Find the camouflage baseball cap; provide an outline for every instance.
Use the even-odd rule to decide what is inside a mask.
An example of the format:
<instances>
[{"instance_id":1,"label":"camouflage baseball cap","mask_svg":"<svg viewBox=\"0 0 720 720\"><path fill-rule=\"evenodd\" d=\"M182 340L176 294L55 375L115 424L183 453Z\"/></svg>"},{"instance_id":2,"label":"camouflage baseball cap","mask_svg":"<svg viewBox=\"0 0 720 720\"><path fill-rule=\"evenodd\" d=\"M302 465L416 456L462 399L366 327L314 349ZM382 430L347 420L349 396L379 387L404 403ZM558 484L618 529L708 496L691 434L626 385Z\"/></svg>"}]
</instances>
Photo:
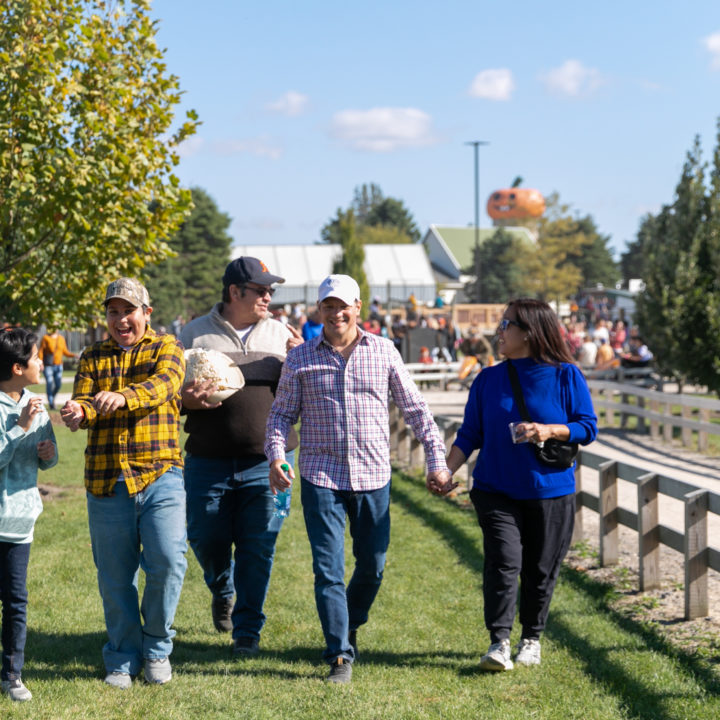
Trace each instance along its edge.
<instances>
[{"instance_id":1,"label":"camouflage baseball cap","mask_svg":"<svg viewBox=\"0 0 720 720\"><path fill-rule=\"evenodd\" d=\"M130 278L121 278L108 285L104 302L105 307L111 299L118 298L125 300L136 307L144 306L150 306L150 299L147 289L137 280Z\"/></svg>"}]
</instances>

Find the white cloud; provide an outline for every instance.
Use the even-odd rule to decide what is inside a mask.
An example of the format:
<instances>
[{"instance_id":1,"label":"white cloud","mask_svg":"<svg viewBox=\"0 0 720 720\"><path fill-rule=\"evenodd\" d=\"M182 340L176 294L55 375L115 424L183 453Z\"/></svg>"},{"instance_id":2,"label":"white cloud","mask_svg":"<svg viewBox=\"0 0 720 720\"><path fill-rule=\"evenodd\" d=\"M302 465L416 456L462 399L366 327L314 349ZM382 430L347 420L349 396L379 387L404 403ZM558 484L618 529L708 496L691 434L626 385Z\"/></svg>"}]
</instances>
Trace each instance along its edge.
<instances>
[{"instance_id":1,"label":"white cloud","mask_svg":"<svg viewBox=\"0 0 720 720\"><path fill-rule=\"evenodd\" d=\"M301 115L307 108L309 101L308 96L295 91L288 91L277 100L266 105L266 109L270 111L275 112L291 117Z\"/></svg>"},{"instance_id":2,"label":"white cloud","mask_svg":"<svg viewBox=\"0 0 720 720\"><path fill-rule=\"evenodd\" d=\"M469 96L498 101L505 101L510 99L511 95L515 88L512 72L507 68L483 70L476 75L468 91Z\"/></svg>"},{"instance_id":3,"label":"white cloud","mask_svg":"<svg viewBox=\"0 0 720 720\"><path fill-rule=\"evenodd\" d=\"M720 30L704 38L703 43L712 56L712 68L716 70L720 70Z\"/></svg>"},{"instance_id":4,"label":"white cloud","mask_svg":"<svg viewBox=\"0 0 720 720\"><path fill-rule=\"evenodd\" d=\"M590 94L604 82L602 75L597 69L586 67L580 61L570 59L559 67L553 69L541 76L541 80L549 91L555 94L576 97Z\"/></svg>"},{"instance_id":5,"label":"white cloud","mask_svg":"<svg viewBox=\"0 0 720 720\"><path fill-rule=\"evenodd\" d=\"M214 153L222 155L237 154L246 153L260 157L265 157L275 160L280 158L283 154L283 148L276 142L266 135L253 138L221 141L214 144L212 149Z\"/></svg>"},{"instance_id":6,"label":"white cloud","mask_svg":"<svg viewBox=\"0 0 720 720\"><path fill-rule=\"evenodd\" d=\"M347 110L336 113L332 119L330 130L332 136L344 142L355 149L376 152L388 152L407 147L425 146L437 142L432 125L432 119L427 113L415 108L374 108L369 110Z\"/></svg>"},{"instance_id":7,"label":"white cloud","mask_svg":"<svg viewBox=\"0 0 720 720\"><path fill-rule=\"evenodd\" d=\"M197 154L201 151L204 145L204 141L202 137L195 135L191 136L180 144L177 149L178 155L182 158L187 158Z\"/></svg>"},{"instance_id":8,"label":"white cloud","mask_svg":"<svg viewBox=\"0 0 720 720\"><path fill-rule=\"evenodd\" d=\"M180 144L177 151L180 157L186 158L203 153L222 156L246 153L260 157L266 157L273 160L279 159L284 153L283 147L267 135L263 135L254 138L222 140L208 142L201 136L192 136Z\"/></svg>"}]
</instances>

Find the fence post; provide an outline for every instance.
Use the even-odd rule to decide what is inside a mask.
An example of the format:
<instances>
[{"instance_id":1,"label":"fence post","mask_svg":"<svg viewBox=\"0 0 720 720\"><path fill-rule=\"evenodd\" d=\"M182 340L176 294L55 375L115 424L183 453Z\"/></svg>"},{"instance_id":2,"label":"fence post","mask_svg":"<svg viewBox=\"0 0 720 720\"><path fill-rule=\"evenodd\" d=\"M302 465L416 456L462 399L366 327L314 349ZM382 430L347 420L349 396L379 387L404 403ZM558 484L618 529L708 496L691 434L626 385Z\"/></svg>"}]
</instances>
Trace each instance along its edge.
<instances>
[{"instance_id":1,"label":"fence post","mask_svg":"<svg viewBox=\"0 0 720 720\"><path fill-rule=\"evenodd\" d=\"M659 556L660 545L659 532L659 505L658 501L659 483L657 473L648 473L638 478L637 492L638 522L639 591L644 591L660 587Z\"/></svg>"},{"instance_id":2,"label":"fence post","mask_svg":"<svg viewBox=\"0 0 720 720\"><path fill-rule=\"evenodd\" d=\"M672 409L672 405L669 403L665 403L664 415L668 418L663 423L663 438L664 442L668 444L672 444L673 438Z\"/></svg>"},{"instance_id":3,"label":"fence post","mask_svg":"<svg viewBox=\"0 0 720 720\"><path fill-rule=\"evenodd\" d=\"M647 431L645 416L640 413L645 409L645 398L642 396L637 396L637 403L639 411L637 415L637 419L636 430L637 433L646 433Z\"/></svg>"},{"instance_id":4,"label":"fence post","mask_svg":"<svg viewBox=\"0 0 720 720\"><path fill-rule=\"evenodd\" d=\"M621 410L620 429L625 429L626 427L629 414L626 410ZM629 404L629 395L623 392L621 395L621 402L624 406Z\"/></svg>"},{"instance_id":5,"label":"fence post","mask_svg":"<svg viewBox=\"0 0 720 720\"><path fill-rule=\"evenodd\" d=\"M709 445L709 434L705 431L698 431L698 452L707 452ZM700 408L700 418L702 422L709 423L710 421L710 410L707 408Z\"/></svg>"},{"instance_id":6,"label":"fence post","mask_svg":"<svg viewBox=\"0 0 720 720\"><path fill-rule=\"evenodd\" d=\"M689 428L685 427L681 427L681 435L682 443L684 447L692 447L692 435L693 431ZM686 405L682 405L681 410L681 417L685 419L690 419L692 416L692 408Z\"/></svg>"},{"instance_id":7,"label":"fence post","mask_svg":"<svg viewBox=\"0 0 720 720\"><path fill-rule=\"evenodd\" d=\"M614 390L609 388L604 391L604 396L608 406L605 410L605 425L608 427L613 427L615 420L615 412L612 406L614 399Z\"/></svg>"},{"instance_id":8,"label":"fence post","mask_svg":"<svg viewBox=\"0 0 720 720\"><path fill-rule=\"evenodd\" d=\"M618 526L617 514L618 500L617 477L617 461L608 461L599 466L600 503L599 524L599 561L601 567L618 564L619 559Z\"/></svg>"},{"instance_id":9,"label":"fence post","mask_svg":"<svg viewBox=\"0 0 720 720\"><path fill-rule=\"evenodd\" d=\"M392 457L397 458L398 452L399 417L400 416L400 412L396 404L391 401L389 408L389 430L390 452Z\"/></svg>"},{"instance_id":10,"label":"fence post","mask_svg":"<svg viewBox=\"0 0 720 720\"><path fill-rule=\"evenodd\" d=\"M709 612L708 597L708 550L707 546L708 534L707 530L708 490L700 489L691 492L685 495L685 619L690 620L707 616Z\"/></svg>"},{"instance_id":11,"label":"fence post","mask_svg":"<svg viewBox=\"0 0 720 720\"><path fill-rule=\"evenodd\" d=\"M659 440L660 434L659 421L655 419L650 419L650 433L653 440ZM656 400L650 400L650 410L655 413L659 414L660 410L660 403Z\"/></svg>"},{"instance_id":12,"label":"fence post","mask_svg":"<svg viewBox=\"0 0 720 720\"><path fill-rule=\"evenodd\" d=\"M574 472L576 489L575 494L575 510L574 525L571 543L575 544L583 539L583 523L582 506L580 496L582 489L582 451L577 458Z\"/></svg>"},{"instance_id":13,"label":"fence post","mask_svg":"<svg viewBox=\"0 0 720 720\"><path fill-rule=\"evenodd\" d=\"M446 450L446 454L449 453L452 446L453 441L460 426L458 422L452 421L444 423L442 430L442 434Z\"/></svg>"},{"instance_id":14,"label":"fence post","mask_svg":"<svg viewBox=\"0 0 720 720\"><path fill-rule=\"evenodd\" d=\"M408 432L410 445L409 458L409 467L413 470L423 467L425 462L424 449L422 445L412 432Z\"/></svg>"},{"instance_id":15,"label":"fence post","mask_svg":"<svg viewBox=\"0 0 720 720\"><path fill-rule=\"evenodd\" d=\"M398 416L398 431L397 435L398 439L397 452L397 456L399 464L404 465L408 465L410 460L409 443L410 430L406 424L401 412Z\"/></svg>"}]
</instances>

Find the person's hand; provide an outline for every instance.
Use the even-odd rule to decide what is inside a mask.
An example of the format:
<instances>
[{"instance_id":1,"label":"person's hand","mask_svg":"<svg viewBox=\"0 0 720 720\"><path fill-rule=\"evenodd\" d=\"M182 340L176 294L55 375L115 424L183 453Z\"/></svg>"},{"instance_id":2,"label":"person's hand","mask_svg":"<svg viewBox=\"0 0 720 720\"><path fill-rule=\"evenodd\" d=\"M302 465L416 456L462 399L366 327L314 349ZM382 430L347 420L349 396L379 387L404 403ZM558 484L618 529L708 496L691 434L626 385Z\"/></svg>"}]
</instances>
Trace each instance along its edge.
<instances>
[{"instance_id":1,"label":"person's hand","mask_svg":"<svg viewBox=\"0 0 720 720\"><path fill-rule=\"evenodd\" d=\"M65 425L73 432L77 430L84 417L84 410L78 403L72 400L68 400L63 406L60 411L61 418Z\"/></svg>"},{"instance_id":2,"label":"person's hand","mask_svg":"<svg viewBox=\"0 0 720 720\"><path fill-rule=\"evenodd\" d=\"M517 442L530 442L536 444L541 444L554 437L558 437L558 433L555 432L554 428L562 430L562 426L556 425L557 426L529 422L531 423L523 423L515 429L520 431L516 434ZM559 439L567 439L569 432L560 434L566 434L565 438L560 437Z\"/></svg>"},{"instance_id":3,"label":"person's hand","mask_svg":"<svg viewBox=\"0 0 720 720\"><path fill-rule=\"evenodd\" d=\"M126 397L120 393L109 391L100 391L93 397L93 405L99 415L106 415L126 406Z\"/></svg>"},{"instance_id":4,"label":"person's hand","mask_svg":"<svg viewBox=\"0 0 720 720\"><path fill-rule=\"evenodd\" d=\"M182 403L185 408L190 410L209 409L214 409L221 406L221 402L212 403L207 399L216 391L217 387L211 380L200 382L195 381L185 384L181 391L181 395Z\"/></svg>"},{"instance_id":5,"label":"person's hand","mask_svg":"<svg viewBox=\"0 0 720 720\"><path fill-rule=\"evenodd\" d=\"M43 411L43 400L39 397L32 397L29 401L23 408L18 419L18 425L22 428L24 432L28 432L32 424L33 420L39 413Z\"/></svg>"},{"instance_id":6,"label":"person's hand","mask_svg":"<svg viewBox=\"0 0 720 720\"><path fill-rule=\"evenodd\" d=\"M292 481L295 477L292 466L287 473L282 470L282 465L287 463L281 459L276 459L270 464L269 479L270 488L273 494L287 490L292 485Z\"/></svg>"},{"instance_id":7,"label":"person's hand","mask_svg":"<svg viewBox=\"0 0 720 720\"><path fill-rule=\"evenodd\" d=\"M431 493L442 496L446 495L457 487L459 483L452 481L452 476L448 470L441 470L439 471L432 471L427 474L426 483L426 487Z\"/></svg>"},{"instance_id":8,"label":"person's hand","mask_svg":"<svg viewBox=\"0 0 720 720\"><path fill-rule=\"evenodd\" d=\"M38 458L43 461L48 461L52 460L55 456L56 452L55 444L51 440L47 439L38 442L37 446L37 450Z\"/></svg>"},{"instance_id":9,"label":"person's hand","mask_svg":"<svg viewBox=\"0 0 720 720\"><path fill-rule=\"evenodd\" d=\"M289 324L285 327L291 332L291 336L286 342L286 352L288 352L293 348L303 344L304 340L300 332L292 325Z\"/></svg>"}]
</instances>

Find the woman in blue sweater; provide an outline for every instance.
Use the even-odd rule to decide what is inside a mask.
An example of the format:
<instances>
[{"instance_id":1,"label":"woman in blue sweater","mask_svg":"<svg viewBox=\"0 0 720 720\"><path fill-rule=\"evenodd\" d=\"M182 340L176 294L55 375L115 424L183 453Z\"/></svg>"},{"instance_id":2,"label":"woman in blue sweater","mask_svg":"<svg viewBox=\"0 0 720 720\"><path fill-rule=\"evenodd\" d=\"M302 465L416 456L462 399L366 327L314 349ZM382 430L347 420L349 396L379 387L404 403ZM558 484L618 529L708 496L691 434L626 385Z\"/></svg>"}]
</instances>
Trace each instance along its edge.
<instances>
[{"instance_id":1,"label":"woman in blue sweater","mask_svg":"<svg viewBox=\"0 0 720 720\"><path fill-rule=\"evenodd\" d=\"M546 303L532 299L520 299L509 302L498 330L498 347L506 362L483 369L471 388L463 422L448 456L448 467L454 473L476 448L481 448L473 474L474 481L471 497L483 532L485 557L483 587L486 626L490 634L490 647L479 663L482 669L499 671L512 669L510 638L515 613L518 577L520 581L519 618L522 630L515 661L526 666L540 664L540 636L544 628L554 587L572 536L575 506L574 468L559 469L540 463L531 444L554 439L582 444L593 442L597 433L597 420L584 376L574 364L561 334L557 317ZM523 422L510 382L508 362L516 369L531 422ZM509 427L510 422L520 423L514 444Z\"/></svg>"}]
</instances>

